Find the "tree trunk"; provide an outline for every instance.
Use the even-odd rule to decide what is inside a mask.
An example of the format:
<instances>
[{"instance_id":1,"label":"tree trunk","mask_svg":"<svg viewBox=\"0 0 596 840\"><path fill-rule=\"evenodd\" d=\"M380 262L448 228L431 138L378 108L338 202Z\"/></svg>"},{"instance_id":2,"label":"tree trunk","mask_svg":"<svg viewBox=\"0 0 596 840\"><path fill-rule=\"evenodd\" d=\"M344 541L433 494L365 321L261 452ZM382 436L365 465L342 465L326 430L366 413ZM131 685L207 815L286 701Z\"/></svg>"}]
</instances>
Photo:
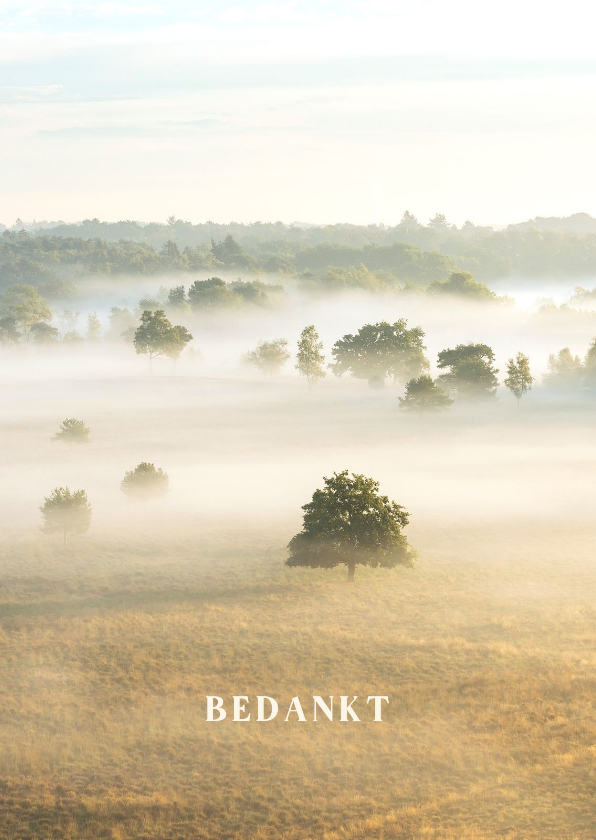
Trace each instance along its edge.
<instances>
[{"instance_id":1,"label":"tree trunk","mask_svg":"<svg viewBox=\"0 0 596 840\"><path fill-rule=\"evenodd\" d=\"M355 568L355 564L348 564L348 576L347 581L353 583L354 581Z\"/></svg>"}]
</instances>

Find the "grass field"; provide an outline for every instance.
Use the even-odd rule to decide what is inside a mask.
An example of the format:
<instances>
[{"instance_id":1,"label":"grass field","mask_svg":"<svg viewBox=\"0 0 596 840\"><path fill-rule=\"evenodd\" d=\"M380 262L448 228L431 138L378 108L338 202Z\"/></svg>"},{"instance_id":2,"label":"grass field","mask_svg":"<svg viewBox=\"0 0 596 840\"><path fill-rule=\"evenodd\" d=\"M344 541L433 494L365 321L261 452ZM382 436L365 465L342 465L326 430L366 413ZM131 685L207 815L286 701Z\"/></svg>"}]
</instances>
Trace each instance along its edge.
<instances>
[{"instance_id":1,"label":"grass field","mask_svg":"<svg viewBox=\"0 0 596 840\"><path fill-rule=\"evenodd\" d=\"M114 413L78 396L96 441L74 456L46 442L57 395L38 397L39 412L4 424L8 484L20 474L34 477L15 487L12 502L24 519L5 523L0 572L0 839L105 838L116 840L319 840L593 840L596 835L596 579L594 561L592 416L574 418L574 429L549 422L466 425L406 426L380 404L333 398L325 408L328 423L319 429L301 396L258 415L254 402L222 412L197 388L173 437L164 394L142 399L126 416L127 434L116 440ZM331 463L382 473L386 489L413 512L410 540L421 553L415 570L358 571L355 586L345 584L345 571L286 570L284 546L299 524L299 504ZM389 694L384 723L296 722L206 724L204 694L270 694L286 705L293 695ZM69 549L37 532L36 506L64 472L77 477L87 472L96 523L88 535L74 539ZM171 474L172 499L145 512L117 516L119 471L144 448L130 434L144 414L144 445ZM261 513L231 516L222 504L226 482L216 483L217 462L240 482L226 487L233 503L244 495ZM194 468L199 478L197 512L189 513ZM264 483L276 475L278 482L266 508ZM308 446L299 447L303 430L309 430ZM152 384L141 387L171 389L172 384ZM157 449L160 428L167 442Z\"/></svg>"}]
</instances>

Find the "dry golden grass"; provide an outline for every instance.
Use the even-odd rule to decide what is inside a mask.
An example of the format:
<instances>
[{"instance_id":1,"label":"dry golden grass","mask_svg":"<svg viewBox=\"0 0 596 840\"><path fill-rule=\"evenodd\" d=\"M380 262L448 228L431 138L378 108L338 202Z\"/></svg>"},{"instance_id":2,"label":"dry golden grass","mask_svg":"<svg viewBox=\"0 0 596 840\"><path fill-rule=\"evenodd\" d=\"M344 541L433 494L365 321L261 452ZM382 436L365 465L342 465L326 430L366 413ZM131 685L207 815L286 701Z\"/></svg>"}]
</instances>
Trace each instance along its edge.
<instances>
[{"instance_id":1,"label":"dry golden grass","mask_svg":"<svg viewBox=\"0 0 596 840\"><path fill-rule=\"evenodd\" d=\"M485 521L469 527L430 524L415 540L422 555L415 571L359 572L353 588L344 583L344 574L284 569L281 547L289 534L287 522L260 534L235 523L233 531L205 523L181 524L172 540L155 533L93 532L66 552L50 539L17 536L3 548L0 608L0 839L61 838L133 840L308 840L593 840L596 835L596 579L593 566L593 533L569 522ZM268 694L286 703L292 695L389 694L384 723L205 723L204 694Z\"/></svg>"}]
</instances>

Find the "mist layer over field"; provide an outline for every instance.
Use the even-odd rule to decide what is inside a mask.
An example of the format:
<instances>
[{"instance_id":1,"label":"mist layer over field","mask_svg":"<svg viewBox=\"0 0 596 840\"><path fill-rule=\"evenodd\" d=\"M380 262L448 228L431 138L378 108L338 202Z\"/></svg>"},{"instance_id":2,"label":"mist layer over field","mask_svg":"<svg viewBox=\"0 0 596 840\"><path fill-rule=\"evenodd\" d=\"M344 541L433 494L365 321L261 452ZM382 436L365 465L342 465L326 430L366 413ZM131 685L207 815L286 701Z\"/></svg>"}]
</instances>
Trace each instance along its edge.
<instances>
[{"instance_id":1,"label":"mist layer over field","mask_svg":"<svg viewBox=\"0 0 596 840\"><path fill-rule=\"evenodd\" d=\"M312 300L295 296L287 306L257 314L189 320L201 357L158 362L153 376L130 345L22 347L3 353L1 426L3 558L0 575L0 837L129 838L391 838L592 840L594 819L596 577L594 573L594 402L534 388L520 406L505 389L485 404L457 404L442 415L418 417L398 410L399 385L370 390L365 381L328 376L311 391L291 368L268 380L239 365L239 356L262 338L287 337L293 346L303 325L316 323L328 354L333 341L368 321L403 317L424 328L434 374L437 350L472 340L492 345L502 376L507 358L519 350L528 354L539 379L548 355L566 345L583 354L595 332L590 315L550 320L511 306L471 307L365 296ZM325 476L343 468L375 477L386 494L411 511L408 539L421 553L414 569L357 570L355 586L345 584L345 572L285 568L286 543L301 527L301 508ZM268 694L287 704L293 695L309 696L389 694L386 723L205 724L204 694ZM38 506L54 487L85 488L94 511L91 530L63 547L59 537L40 534ZM127 499L120 490L121 477L141 461L151 461L169 473L170 492L146 505ZM82 418L91 430L90 443L72 448L50 440L65 417Z\"/></svg>"}]
</instances>

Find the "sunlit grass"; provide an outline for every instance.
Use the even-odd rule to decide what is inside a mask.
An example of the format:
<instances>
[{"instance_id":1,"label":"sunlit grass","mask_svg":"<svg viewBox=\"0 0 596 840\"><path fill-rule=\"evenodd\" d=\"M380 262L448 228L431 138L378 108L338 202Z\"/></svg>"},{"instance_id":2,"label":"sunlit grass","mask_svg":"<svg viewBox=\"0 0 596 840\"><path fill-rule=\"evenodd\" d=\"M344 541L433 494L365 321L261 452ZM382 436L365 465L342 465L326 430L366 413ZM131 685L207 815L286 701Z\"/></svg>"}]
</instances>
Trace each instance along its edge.
<instances>
[{"instance_id":1,"label":"sunlit grass","mask_svg":"<svg viewBox=\"0 0 596 840\"><path fill-rule=\"evenodd\" d=\"M43 537L17 539L5 546L0 583L0 838L145 838L288 838L439 840L593 840L595 819L596 667L596 582L591 563L592 535L579 529L494 523L492 528L459 530L434 527L417 540L422 555L416 569L381 572L358 570L356 586L344 583L344 573L285 569L281 550L285 531L261 534L236 524L233 531L201 523L180 525L173 539L155 533L96 532L67 549ZM205 724L204 701L206 693L274 695L283 707L293 695L389 694L385 723L294 722Z\"/></svg>"}]
</instances>

